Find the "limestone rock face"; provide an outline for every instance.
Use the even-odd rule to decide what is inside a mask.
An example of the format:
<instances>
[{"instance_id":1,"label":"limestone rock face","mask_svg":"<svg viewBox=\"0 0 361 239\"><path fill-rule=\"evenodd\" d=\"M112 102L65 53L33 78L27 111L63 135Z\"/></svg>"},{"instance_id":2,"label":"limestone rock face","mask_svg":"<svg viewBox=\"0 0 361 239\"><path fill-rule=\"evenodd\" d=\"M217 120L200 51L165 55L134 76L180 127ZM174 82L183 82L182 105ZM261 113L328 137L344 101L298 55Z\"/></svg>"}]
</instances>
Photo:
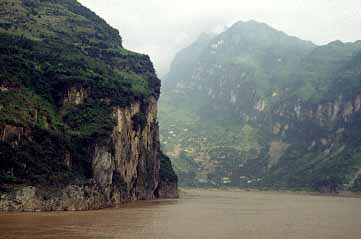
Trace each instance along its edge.
<instances>
[{"instance_id":1,"label":"limestone rock face","mask_svg":"<svg viewBox=\"0 0 361 239\"><path fill-rule=\"evenodd\" d=\"M310 104L299 100L289 101L279 105L272 113L273 120L270 129L272 133L272 140L269 146L269 177L273 179L272 183L280 185L280 187L284 187L282 180L295 187L301 187L304 185L310 185L316 190L323 192L333 192L339 190L356 190L355 178L359 178L359 167L357 162L359 153L359 137L358 135L360 122L359 120L360 114L359 103L360 95L357 94L347 97L340 95L332 99L314 104ZM298 167L291 167L291 162ZM287 177L281 178L281 175L287 175Z\"/></svg>"},{"instance_id":2,"label":"limestone rock face","mask_svg":"<svg viewBox=\"0 0 361 239\"><path fill-rule=\"evenodd\" d=\"M0 140L5 141L6 141L12 144L16 144L24 137L30 138L31 134L31 130L23 127L19 127L11 125L2 125L4 126L0 126Z\"/></svg>"},{"instance_id":3,"label":"limestone rock face","mask_svg":"<svg viewBox=\"0 0 361 239\"><path fill-rule=\"evenodd\" d=\"M323 46L317 46L309 42L289 36L264 24L253 21L237 23L206 41L201 38L177 54L164 81L165 90L161 98L161 103L164 107L159 118L162 125L161 138L165 150L176 164L178 172L183 177L180 183L186 186L226 186L287 188L321 190L329 189L334 191L336 185L341 190L360 190L361 178L358 173L360 168L360 142L359 135L361 102L360 97L360 80L361 40L350 43L333 42ZM211 160L206 160L200 155L206 155ZM188 133L184 133L180 128L186 129ZM180 115L187 117L172 117Z\"/></svg>"},{"instance_id":4,"label":"limestone rock face","mask_svg":"<svg viewBox=\"0 0 361 239\"><path fill-rule=\"evenodd\" d=\"M11 193L1 194L0 199L0 208L4 211L61 211L66 210L70 211L79 210L87 210L103 208L109 206L109 203L107 202L99 189L94 186L81 186L71 185L61 190L41 189L36 187L28 186L18 188L11 191Z\"/></svg>"},{"instance_id":5,"label":"limestone rock face","mask_svg":"<svg viewBox=\"0 0 361 239\"><path fill-rule=\"evenodd\" d=\"M84 103L84 102L88 96L89 93L88 92L86 89L82 88L71 87L67 92L64 99L64 105L78 105Z\"/></svg>"},{"instance_id":6,"label":"limestone rock face","mask_svg":"<svg viewBox=\"0 0 361 239\"><path fill-rule=\"evenodd\" d=\"M113 130L106 144L94 144L92 152L92 177L87 184L83 185L72 184L55 190L36 186L23 186L12 188L6 192L1 193L0 200L0 210L11 211L75 210L84 210L113 207L130 200L141 200L159 198L172 198L177 197L177 181L167 181L161 182L159 173L160 167L159 153L160 149L159 138L159 132L157 120L157 100L153 96L145 101L133 102L129 107L114 107L113 116L116 123ZM11 132L20 138L23 129L16 130L5 127L2 133L3 140ZM142 126L135 122L134 116L141 113L146 116Z\"/></svg>"},{"instance_id":7,"label":"limestone rock face","mask_svg":"<svg viewBox=\"0 0 361 239\"><path fill-rule=\"evenodd\" d=\"M0 75L0 211L77 210L85 210L116 206L126 201L152 199L160 196L159 185L162 180L167 181L167 177L160 178L160 159L159 132L157 118L157 103L160 93L160 81L148 56L129 51L122 46L122 39L118 31L110 26L93 12L74 0L31 1L5 0L0 3L0 19L7 19L5 24L0 24L0 64L2 68ZM175 174L172 174L174 188L177 183ZM167 170L173 173L171 165L167 165Z\"/></svg>"},{"instance_id":8,"label":"limestone rock face","mask_svg":"<svg viewBox=\"0 0 361 239\"><path fill-rule=\"evenodd\" d=\"M158 190L156 192L157 197L162 198L176 198L179 196L178 193L177 188L177 184L176 182L162 181L159 186Z\"/></svg>"},{"instance_id":9,"label":"limestone rock face","mask_svg":"<svg viewBox=\"0 0 361 239\"><path fill-rule=\"evenodd\" d=\"M92 165L95 182L102 188L113 188L115 184L121 183L126 189L125 199L153 199L155 190L159 182L159 161L158 156L159 146L159 132L156 115L157 113L157 100L152 97L145 102L133 102L130 107L117 107L113 109L113 114L116 124L110 139L108 145L95 145ZM138 126L133 117L139 114L144 114L146 118L143 126Z\"/></svg>"}]
</instances>

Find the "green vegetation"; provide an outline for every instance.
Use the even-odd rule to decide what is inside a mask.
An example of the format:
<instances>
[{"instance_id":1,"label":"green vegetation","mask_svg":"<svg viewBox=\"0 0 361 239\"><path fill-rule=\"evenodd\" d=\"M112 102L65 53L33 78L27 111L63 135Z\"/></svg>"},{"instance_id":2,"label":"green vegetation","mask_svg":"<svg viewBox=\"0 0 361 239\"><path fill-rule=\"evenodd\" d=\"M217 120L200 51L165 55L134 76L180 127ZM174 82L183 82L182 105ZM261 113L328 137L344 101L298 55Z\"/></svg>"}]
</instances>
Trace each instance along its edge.
<instances>
[{"instance_id":1,"label":"green vegetation","mask_svg":"<svg viewBox=\"0 0 361 239\"><path fill-rule=\"evenodd\" d=\"M261 162L254 154L256 149L257 153L261 150L263 141L260 133L256 128L249 124L241 126L236 121L208 120L199 118L190 107L187 101L179 102L174 102L174 108L169 100L171 96L167 94L162 94L160 102L160 109L159 118L161 126L160 130L161 138L162 148L172 159L174 168L180 180L179 182L181 186L214 186L218 187L223 186L223 177L231 177L238 172L232 172L231 168L238 168L240 164L250 160L256 164ZM251 172L257 172L256 168L251 169Z\"/></svg>"},{"instance_id":2,"label":"green vegetation","mask_svg":"<svg viewBox=\"0 0 361 239\"><path fill-rule=\"evenodd\" d=\"M177 182L178 179L176 174L173 169L172 164L170 160L166 155L161 152L159 152L160 154L160 177L161 181L168 182Z\"/></svg>"},{"instance_id":3,"label":"green vegetation","mask_svg":"<svg viewBox=\"0 0 361 239\"><path fill-rule=\"evenodd\" d=\"M21 140L16 147L11 146L18 139L12 139L10 143L4 142L0 142L0 161L1 165L0 176L0 183L29 183L46 185L61 186L68 183L76 178L79 178L77 172L69 170L64 163L64 159L63 157L70 148L70 144L67 138L57 132L33 128L31 141L29 140Z\"/></svg>"},{"instance_id":4,"label":"green vegetation","mask_svg":"<svg viewBox=\"0 0 361 239\"><path fill-rule=\"evenodd\" d=\"M41 97L28 90L24 89L20 89L15 91L10 91L0 92L0 125L8 124L20 126L37 126L44 129L50 128L55 129L61 129L63 125L62 125L60 117L56 113L54 109L50 103Z\"/></svg>"},{"instance_id":5,"label":"green vegetation","mask_svg":"<svg viewBox=\"0 0 361 239\"><path fill-rule=\"evenodd\" d=\"M164 150L171 158L180 179L180 185L197 186L231 186L330 191L355 189L359 186L360 155L359 151L361 144L358 133L360 125L360 80L361 40L353 43L332 42L324 46L317 46L312 43L289 36L264 24L253 21L237 23L222 33L214 36L201 37L194 43L177 54L164 81L164 88L160 102L161 143Z\"/></svg>"},{"instance_id":6,"label":"green vegetation","mask_svg":"<svg viewBox=\"0 0 361 239\"><path fill-rule=\"evenodd\" d=\"M352 191L359 192L361 191L361 177L359 176L354 182L354 183L351 188Z\"/></svg>"},{"instance_id":7,"label":"green vegetation","mask_svg":"<svg viewBox=\"0 0 361 239\"><path fill-rule=\"evenodd\" d=\"M156 76L152 64L147 56L128 51L122 47L122 40L117 31L109 26L94 13L82 6L76 0L44 0L40 1L22 0L4 0L0 4L0 129L3 134L0 156L0 183L15 183L65 185L70 182L84 182L91 177L91 168L90 155L93 145L106 143L115 123L112 114L113 107L124 107L136 100L144 100L151 96L158 98L160 89L160 81ZM146 119L142 112L133 117L135 127L145 127ZM67 161L71 161L72 167L67 166Z\"/></svg>"},{"instance_id":8,"label":"green vegetation","mask_svg":"<svg viewBox=\"0 0 361 239\"><path fill-rule=\"evenodd\" d=\"M92 104L85 104L78 107L73 107L64 112L63 119L65 123L66 127L70 135L79 135L84 137L99 138L102 136L107 137L112 130L114 125L114 120L111 116L111 111L106 104L102 103L94 103Z\"/></svg>"}]
</instances>

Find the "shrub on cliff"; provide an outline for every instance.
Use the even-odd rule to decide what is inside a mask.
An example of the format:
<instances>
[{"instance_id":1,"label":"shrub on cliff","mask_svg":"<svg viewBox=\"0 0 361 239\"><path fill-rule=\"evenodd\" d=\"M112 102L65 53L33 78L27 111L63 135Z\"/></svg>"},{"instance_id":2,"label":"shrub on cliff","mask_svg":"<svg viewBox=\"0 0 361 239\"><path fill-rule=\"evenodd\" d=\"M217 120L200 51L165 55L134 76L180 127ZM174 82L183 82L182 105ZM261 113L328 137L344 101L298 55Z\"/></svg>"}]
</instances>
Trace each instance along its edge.
<instances>
[{"instance_id":1,"label":"shrub on cliff","mask_svg":"<svg viewBox=\"0 0 361 239\"><path fill-rule=\"evenodd\" d=\"M168 182L177 182L178 178L172 166L171 159L162 152L160 152L160 177L161 181Z\"/></svg>"},{"instance_id":2,"label":"shrub on cliff","mask_svg":"<svg viewBox=\"0 0 361 239\"><path fill-rule=\"evenodd\" d=\"M354 182L351 188L352 191L357 192L361 192L361 175L359 175Z\"/></svg>"}]
</instances>

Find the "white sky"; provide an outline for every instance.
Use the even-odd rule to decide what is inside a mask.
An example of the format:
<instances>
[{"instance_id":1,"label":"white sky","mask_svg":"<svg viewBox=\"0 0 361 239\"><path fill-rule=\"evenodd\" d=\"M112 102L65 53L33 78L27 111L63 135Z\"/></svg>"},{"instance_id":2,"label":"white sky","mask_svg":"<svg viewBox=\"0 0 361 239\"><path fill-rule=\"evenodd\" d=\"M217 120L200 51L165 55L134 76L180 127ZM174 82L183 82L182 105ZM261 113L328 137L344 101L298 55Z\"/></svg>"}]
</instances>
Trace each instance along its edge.
<instances>
[{"instance_id":1,"label":"white sky","mask_svg":"<svg viewBox=\"0 0 361 239\"><path fill-rule=\"evenodd\" d=\"M306 40L310 40L317 44L324 44L334 40L353 41L361 39L361 0L78 0L84 5L94 11L111 25L119 30L125 47L131 50L150 55L150 56L160 77L168 71L169 65L176 52L190 44L203 32L220 31L238 20L254 20L266 23L277 29Z\"/></svg>"}]
</instances>

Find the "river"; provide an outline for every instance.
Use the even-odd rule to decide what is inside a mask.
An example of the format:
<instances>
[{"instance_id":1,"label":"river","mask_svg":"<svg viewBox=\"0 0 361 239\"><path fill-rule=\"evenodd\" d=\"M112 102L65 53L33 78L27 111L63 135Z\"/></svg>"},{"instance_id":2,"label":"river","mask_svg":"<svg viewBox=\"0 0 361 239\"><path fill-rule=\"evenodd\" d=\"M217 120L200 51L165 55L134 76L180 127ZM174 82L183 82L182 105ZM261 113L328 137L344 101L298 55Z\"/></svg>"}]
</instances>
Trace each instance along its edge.
<instances>
[{"instance_id":1,"label":"river","mask_svg":"<svg viewBox=\"0 0 361 239\"><path fill-rule=\"evenodd\" d=\"M322 196L317 196L302 194L263 192L226 191L200 190L186 190L180 199L130 203L122 208L79 212L21 213L0 213L0 238L28 238L51 238L62 239L66 238L149 239L243 239L361 239L361 198Z\"/></svg>"}]
</instances>

